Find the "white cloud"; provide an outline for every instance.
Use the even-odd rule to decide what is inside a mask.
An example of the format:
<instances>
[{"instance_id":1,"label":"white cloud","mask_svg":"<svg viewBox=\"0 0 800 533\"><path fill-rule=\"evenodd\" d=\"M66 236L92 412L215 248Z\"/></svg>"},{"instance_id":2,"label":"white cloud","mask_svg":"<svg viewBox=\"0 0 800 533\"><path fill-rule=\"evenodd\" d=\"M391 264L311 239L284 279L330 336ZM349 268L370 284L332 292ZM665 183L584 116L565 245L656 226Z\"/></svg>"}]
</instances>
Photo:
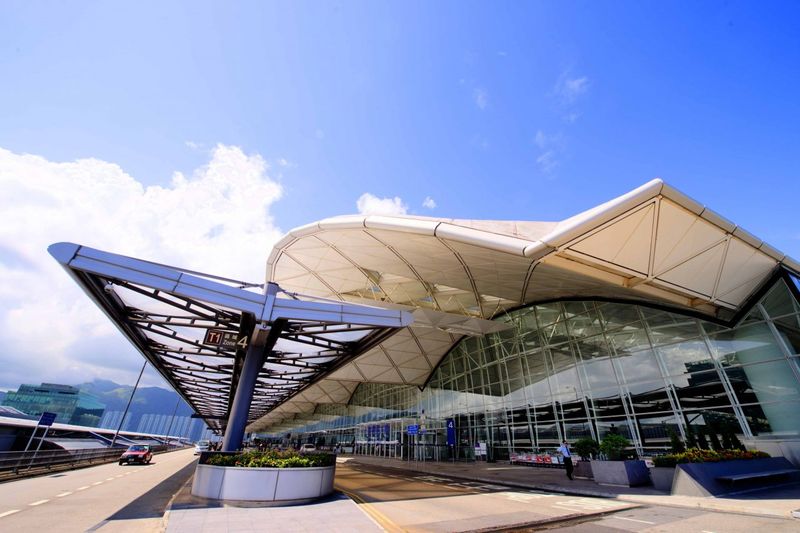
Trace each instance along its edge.
<instances>
[{"instance_id":1,"label":"white cloud","mask_svg":"<svg viewBox=\"0 0 800 533\"><path fill-rule=\"evenodd\" d=\"M434 199L433 199L429 196L427 196L424 200L422 204L424 208L432 209L436 208L437 205Z\"/></svg>"},{"instance_id":2,"label":"white cloud","mask_svg":"<svg viewBox=\"0 0 800 533\"><path fill-rule=\"evenodd\" d=\"M369 193L364 193L357 200L356 205L359 213L367 215L372 214L397 215L405 215L408 209L407 205L399 197L389 198L379 198Z\"/></svg>"},{"instance_id":3,"label":"white cloud","mask_svg":"<svg viewBox=\"0 0 800 533\"><path fill-rule=\"evenodd\" d=\"M542 172L549 174L557 167L559 163L553 150L549 150L542 153L537 157L536 162Z\"/></svg>"},{"instance_id":4,"label":"white cloud","mask_svg":"<svg viewBox=\"0 0 800 533\"><path fill-rule=\"evenodd\" d=\"M197 150L201 148L203 144L199 143L198 143L194 141L188 140L183 144L189 148L193 150Z\"/></svg>"},{"instance_id":5,"label":"white cloud","mask_svg":"<svg viewBox=\"0 0 800 533\"><path fill-rule=\"evenodd\" d=\"M282 196L282 187L267 174L267 166L261 155L248 155L236 146L217 145L211 152L209 162L189 175L176 172L168 186L145 186L117 165L92 158L56 163L35 155L19 154L0 148L0 295L0 343L3 347L3 363L0 367L0 388L16 387L20 382L43 381L74 383L99 377L131 383L143 360L46 252L48 245L62 240L237 279L264 282L264 264L272 244L282 235L269 214L270 206Z\"/></svg>"},{"instance_id":6,"label":"white cloud","mask_svg":"<svg viewBox=\"0 0 800 533\"><path fill-rule=\"evenodd\" d=\"M567 70L558 79L554 88L554 92L565 106L571 104L581 95L588 91L590 85L588 77L571 77Z\"/></svg>"},{"instance_id":7,"label":"white cloud","mask_svg":"<svg viewBox=\"0 0 800 533\"><path fill-rule=\"evenodd\" d=\"M476 105L479 109L483 110L487 107L488 103L488 93L486 89L482 88L477 88L473 90L473 98Z\"/></svg>"},{"instance_id":8,"label":"white cloud","mask_svg":"<svg viewBox=\"0 0 800 533\"><path fill-rule=\"evenodd\" d=\"M537 130L533 140L534 144L539 148L539 154L536 159L536 163L541 171L546 174L552 173L559 164L558 156L565 150L565 141L562 133L548 134L541 130Z\"/></svg>"}]
</instances>

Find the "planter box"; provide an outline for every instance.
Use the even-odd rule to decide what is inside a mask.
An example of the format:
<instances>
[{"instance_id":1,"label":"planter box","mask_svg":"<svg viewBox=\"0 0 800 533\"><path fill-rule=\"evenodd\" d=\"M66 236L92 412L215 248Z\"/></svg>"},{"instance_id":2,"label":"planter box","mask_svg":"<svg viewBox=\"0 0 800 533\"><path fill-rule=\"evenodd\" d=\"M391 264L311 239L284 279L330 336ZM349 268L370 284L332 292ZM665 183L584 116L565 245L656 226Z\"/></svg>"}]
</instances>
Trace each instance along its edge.
<instances>
[{"instance_id":1,"label":"planter box","mask_svg":"<svg viewBox=\"0 0 800 533\"><path fill-rule=\"evenodd\" d=\"M582 460L574 463L574 471L573 473L574 477L578 478L593 479L592 461Z\"/></svg>"},{"instance_id":2,"label":"planter box","mask_svg":"<svg viewBox=\"0 0 800 533\"><path fill-rule=\"evenodd\" d=\"M256 468L226 467L198 464L192 486L192 495L213 499L294 503L298 503L329 495L333 490L333 484L335 465L327 467L295 468Z\"/></svg>"},{"instance_id":3,"label":"planter box","mask_svg":"<svg viewBox=\"0 0 800 533\"><path fill-rule=\"evenodd\" d=\"M767 479L748 481L732 484L720 481L715 478L722 476L736 475L794 468L792 464L784 457L774 457L749 460L737 460L717 462L679 464L677 468L672 493L676 495L697 496L719 496L748 489L767 487L771 485L800 480L800 473L785 474L784 479Z\"/></svg>"},{"instance_id":4,"label":"planter box","mask_svg":"<svg viewBox=\"0 0 800 533\"><path fill-rule=\"evenodd\" d=\"M644 461L640 460L610 461L604 461L596 460L592 462L592 468L594 479L597 483L605 484L629 486L629 487L650 484L650 479L648 469Z\"/></svg>"},{"instance_id":5,"label":"planter box","mask_svg":"<svg viewBox=\"0 0 800 533\"><path fill-rule=\"evenodd\" d=\"M676 468L674 467L654 467L650 469L650 474L653 485L657 490L664 491L668 493L672 492L673 481L675 476Z\"/></svg>"}]
</instances>

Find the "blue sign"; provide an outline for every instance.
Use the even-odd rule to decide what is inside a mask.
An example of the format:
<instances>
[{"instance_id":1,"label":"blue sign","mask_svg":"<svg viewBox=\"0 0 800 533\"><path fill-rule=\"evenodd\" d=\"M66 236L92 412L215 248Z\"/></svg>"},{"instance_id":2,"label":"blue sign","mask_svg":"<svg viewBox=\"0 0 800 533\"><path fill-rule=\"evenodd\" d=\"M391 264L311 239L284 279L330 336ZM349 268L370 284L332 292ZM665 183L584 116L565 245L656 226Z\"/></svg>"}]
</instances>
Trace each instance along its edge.
<instances>
[{"instance_id":1,"label":"blue sign","mask_svg":"<svg viewBox=\"0 0 800 533\"><path fill-rule=\"evenodd\" d=\"M456 434L454 420L455 419L449 418L446 421L446 439L447 445L451 446L455 446L456 442Z\"/></svg>"},{"instance_id":2,"label":"blue sign","mask_svg":"<svg viewBox=\"0 0 800 533\"><path fill-rule=\"evenodd\" d=\"M40 417L38 424L40 426L52 426L57 416L57 413L44 412Z\"/></svg>"},{"instance_id":3,"label":"blue sign","mask_svg":"<svg viewBox=\"0 0 800 533\"><path fill-rule=\"evenodd\" d=\"M419 432L419 425L408 425L407 428L407 434L410 435L417 435Z\"/></svg>"}]
</instances>

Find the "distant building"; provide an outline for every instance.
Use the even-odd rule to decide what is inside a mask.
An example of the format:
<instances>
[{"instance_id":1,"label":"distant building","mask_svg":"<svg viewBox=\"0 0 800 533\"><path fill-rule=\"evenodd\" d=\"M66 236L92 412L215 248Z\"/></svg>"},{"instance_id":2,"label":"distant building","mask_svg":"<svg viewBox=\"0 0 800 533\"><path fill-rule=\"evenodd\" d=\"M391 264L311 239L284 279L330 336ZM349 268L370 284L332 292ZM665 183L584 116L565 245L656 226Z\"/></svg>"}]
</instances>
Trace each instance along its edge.
<instances>
[{"instance_id":1,"label":"distant building","mask_svg":"<svg viewBox=\"0 0 800 533\"><path fill-rule=\"evenodd\" d=\"M95 397L84 392L74 386L46 383L37 386L25 384L21 385L17 391L9 391L3 401L3 405L15 408L24 413L38 418L43 412L56 413L56 422L87 426L97 426L105 409L105 405Z\"/></svg>"}]
</instances>

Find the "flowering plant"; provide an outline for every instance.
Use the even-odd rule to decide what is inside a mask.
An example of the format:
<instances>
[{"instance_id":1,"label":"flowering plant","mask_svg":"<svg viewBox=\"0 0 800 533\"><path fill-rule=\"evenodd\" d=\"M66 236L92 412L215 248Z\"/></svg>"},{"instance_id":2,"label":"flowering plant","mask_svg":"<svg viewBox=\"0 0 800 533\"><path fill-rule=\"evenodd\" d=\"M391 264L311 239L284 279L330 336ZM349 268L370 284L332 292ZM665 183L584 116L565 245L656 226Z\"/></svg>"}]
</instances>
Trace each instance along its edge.
<instances>
[{"instance_id":1,"label":"flowering plant","mask_svg":"<svg viewBox=\"0 0 800 533\"><path fill-rule=\"evenodd\" d=\"M748 460L762 458L768 458L771 456L763 451L753 450L724 449L719 451L697 448L691 448L681 453L660 456L654 458L654 465L658 467L674 467L678 464L691 463L716 462L734 460Z\"/></svg>"},{"instance_id":2,"label":"flowering plant","mask_svg":"<svg viewBox=\"0 0 800 533\"><path fill-rule=\"evenodd\" d=\"M216 454L209 457L205 464L217 466L227 466L257 468L302 468L332 466L335 462L335 455L324 453L307 453L301 454L292 450L283 451L270 450L266 451L253 451L236 454Z\"/></svg>"}]
</instances>

